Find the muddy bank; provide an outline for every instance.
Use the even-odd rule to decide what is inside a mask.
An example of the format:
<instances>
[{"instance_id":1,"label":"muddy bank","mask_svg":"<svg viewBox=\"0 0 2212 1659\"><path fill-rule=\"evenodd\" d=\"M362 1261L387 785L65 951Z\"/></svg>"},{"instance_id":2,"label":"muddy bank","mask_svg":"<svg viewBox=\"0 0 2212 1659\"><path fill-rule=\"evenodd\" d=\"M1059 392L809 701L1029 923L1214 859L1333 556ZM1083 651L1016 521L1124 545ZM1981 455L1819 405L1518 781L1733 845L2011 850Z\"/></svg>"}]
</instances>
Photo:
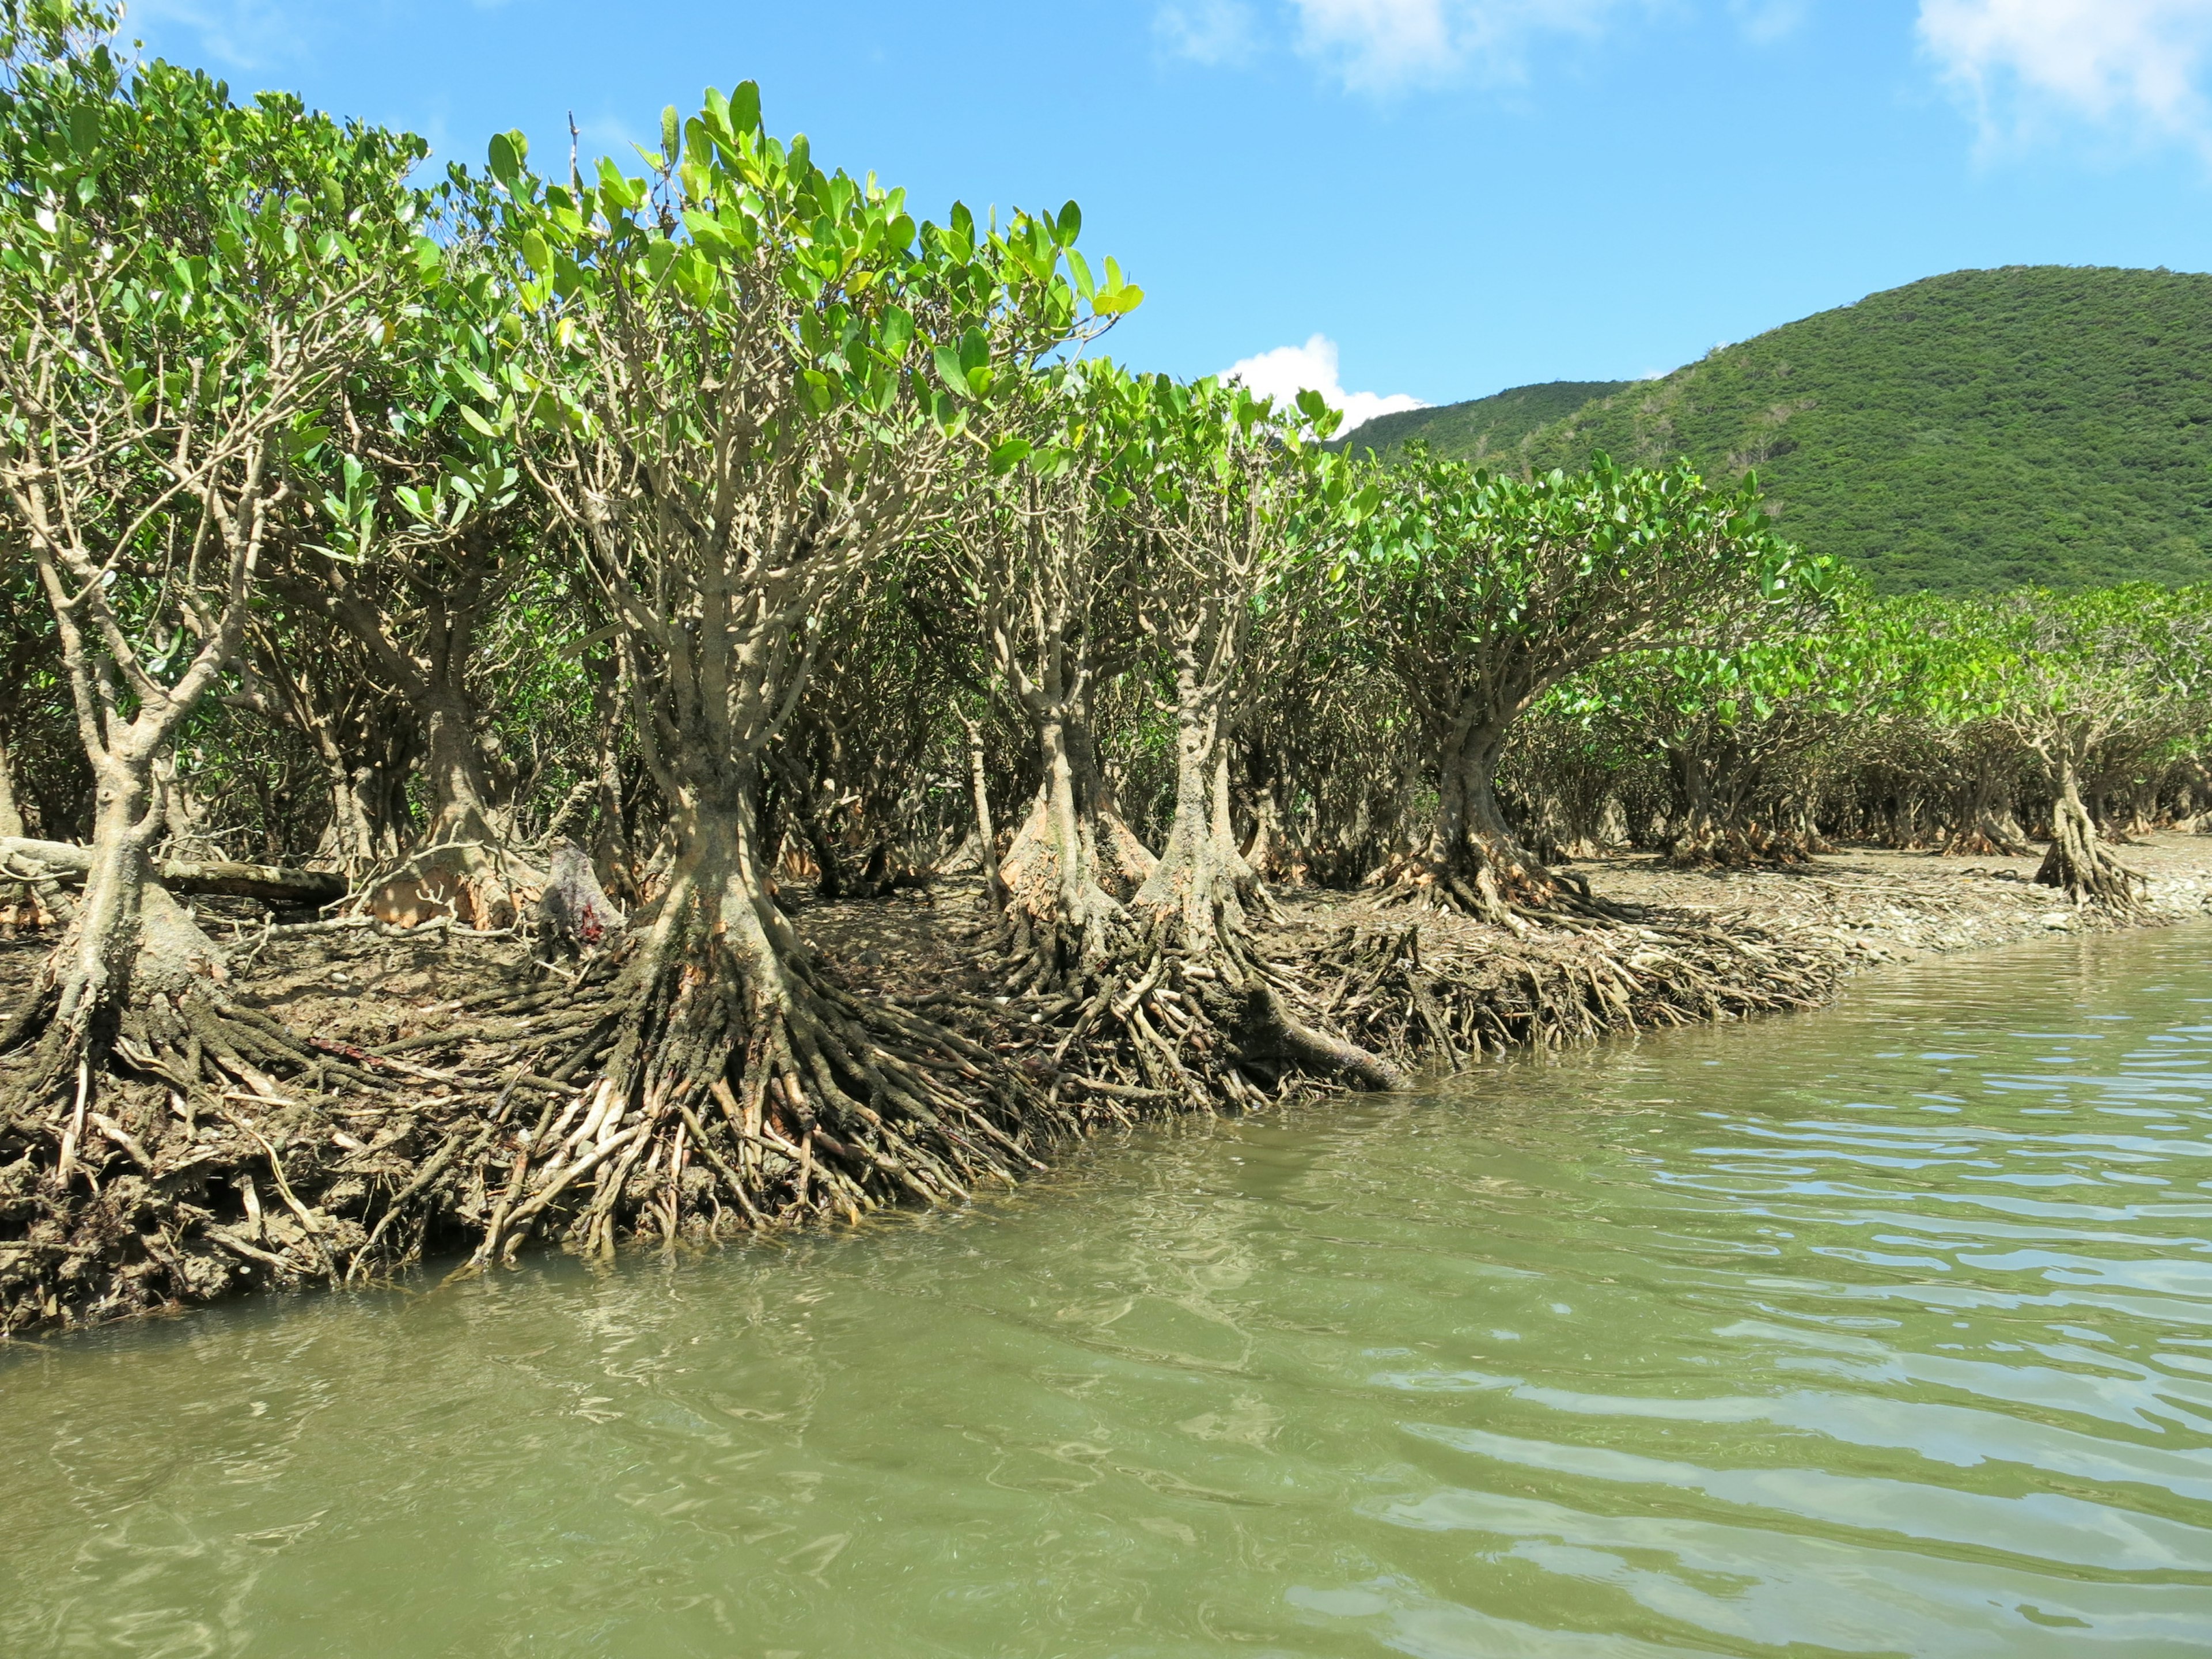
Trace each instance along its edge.
<instances>
[{"instance_id":1,"label":"muddy bank","mask_svg":"<svg viewBox=\"0 0 2212 1659\"><path fill-rule=\"evenodd\" d=\"M630 1243L667 1243L859 1215L891 1203L958 1201L960 1192L905 1191L875 1178L864 1153L810 1121L801 1101L738 1100L725 1088L705 1112L679 1103L682 1131L647 1159L642 1139L598 1112L597 1075L611 1024L604 975L533 965L520 939L365 929L266 934L243 902L210 900L203 914L232 940L237 1001L276 1030L306 1037L327 1064L286 1069L279 1046L225 1059L234 1088L186 1087L149 1070L58 1125L9 1123L0 1147L0 1329L14 1334L97 1322L260 1287L299 1287L387 1275L431 1255L472 1253L488 1265L576 1237L586 1215L611 1218ZM1572 866L1610 915L1498 927L1331 891L1284 894L1256 945L1297 1020L1418 1070L1449 1069L1508 1048L1819 1006L1850 974L1880 963L2116 924L2030 881L2036 862L1850 849L1778 872L1681 872L1634 857ZM1280 1047L1249 1034L1240 1052L1196 1063L1208 1028L1187 1014L1212 988L1163 957L1133 991L1149 1018L1143 1073L1110 1066L1066 1006L1007 995L971 890L950 884L881 901L791 902L823 983L915 1015L914 1060L988 1087L999 1111L981 1130L992 1179L1014 1179L1087 1129L1193 1108L1189 1076L1233 1076L1206 1104L1239 1110L1317 1088ZM2212 837L2165 833L2124 851L2148 878L2151 921L2212 915ZM0 941L0 1000L26 985L51 941L34 932Z\"/></svg>"},{"instance_id":2,"label":"muddy bank","mask_svg":"<svg viewBox=\"0 0 2212 1659\"><path fill-rule=\"evenodd\" d=\"M2095 908L2080 908L2056 890L2033 884L2041 856L1952 858L1931 853L1852 848L1817 856L1806 865L1770 871L1676 872L1644 856L1573 865L1601 891L1628 902L1698 910L1723 920L1738 918L1796 939L1832 942L1856 966L1980 948L2063 932L2108 930L2121 925ZM2145 875L2148 923L2175 922L2212 915L2212 835L2161 831L2116 850L2124 862Z\"/></svg>"},{"instance_id":3,"label":"muddy bank","mask_svg":"<svg viewBox=\"0 0 2212 1659\"><path fill-rule=\"evenodd\" d=\"M1817 855L1801 865L1766 870L1678 870L1640 854L1562 866L1587 881L1594 896L1630 913L1622 920L1593 923L1568 917L1511 928L1379 905L1364 895L1307 890L1285 897L1282 937L1294 961L1322 964L1323 1006L1345 1024L1347 1036L1428 1067L1462 1065L1478 1052L1819 1006L1851 974L1882 964L2071 933L2212 917L2212 836L2165 831L2123 849L2124 859L2146 878L2144 914L2124 921L2033 883L2038 858L1957 860L1932 854L1858 848ZM1370 964L1371 985L1336 966L1349 955Z\"/></svg>"}]
</instances>

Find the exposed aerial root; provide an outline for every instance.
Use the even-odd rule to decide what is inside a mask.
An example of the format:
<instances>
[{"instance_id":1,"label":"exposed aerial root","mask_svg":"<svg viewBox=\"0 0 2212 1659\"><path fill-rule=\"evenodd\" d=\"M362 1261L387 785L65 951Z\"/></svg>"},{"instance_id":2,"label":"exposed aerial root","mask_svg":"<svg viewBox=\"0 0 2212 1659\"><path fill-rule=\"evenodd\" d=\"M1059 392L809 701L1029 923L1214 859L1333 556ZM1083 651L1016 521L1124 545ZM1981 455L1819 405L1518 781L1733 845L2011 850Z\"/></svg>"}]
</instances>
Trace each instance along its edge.
<instances>
[{"instance_id":1,"label":"exposed aerial root","mask_svg":"<svg viewBox=\"0 0 2212 1659\"><path fill-rule=\"evenodd\" d=\"M1668 848L1666 861L1673 867L1736 869L1777 868L1810 864L1816 854L1834 849L1814 836L1800 834L1777 834L1753 823L1747 826L1714 827L1695 836L1679 838Z\"/></svg>"},{"instance_id":2,"label":"exposed aerial root","mask_svg":"<svg viewBox=\"0 0 2212 1659\"><path fill-rule=\"evenodd\" d=\"M452 837L428 841L362 878L348 911L399 927L415 927L441 916L479 930L503 929L514 925L542 892L548 879L546 872L529 862L517 849L493 839Z\"/></svg>"},{"instance_id":3,"label":"exposed aerial root","mask_svg":"<svg viewBox=\"0 0 2212 1659\"><path fill-rule=\"evenodd\" d=\"M2093 905L2117 917L2133 917L2145 910L2146 878L2139 872L2122 865L2100 845L2085 849L2063 835L2052 842L2033 878L2037 884L2063 890L2079 904Z\"/></svg>"},{"instance_id":4,"label":"exposed aerial root","mask_svg":"<svg viewBox=\"0 0 2212 1659\"><path fill-rule=\"evenodd\" d=\"M2053 806L2053 838L2033 881L2063 890L2079 905L2093 905L2115 917L2133 918L2145 911L2147 881L2142 875L2118 862L2076 796L2069 789Z\"/></svg>"},{"instance_id":5,"label":"exposed aerial root","mask_svg":"<svg viewBox=\"0 0 2212 1659\"><path fill-rule=\"evenodd\" d=\"M1502 920L1513 908L1492 873L1486 869L1462 872L1426 857L1399 854L1367 876L1364 884L1376 890L1377 902L1387 905L1422 905L1487 920Z\"/></svg>"},{"instance_id":6,"label":"exposed aerial root","mask_svg":"<svg viewBox=\"0 0 2212 1659\"><path fill-rule=\"evenodd\" d=\"M1363 885L1374 890L1377 904L1413 906L1486 921L1525 934L1528 923L1550 924L1563 917L1611 922L1629 920L1631 910L1595 896L1583 878L1568 872L1549 868L1510 854L1474 860L1460 868L1424 855L1397 854L1366 877Z\"/></svg>"},{"instance_id":7,"label":"exposed aerial root","mask_svg":"<svg viewBox=\"0 0 2212 1659\"><path fill-rule=\"evenodd\" d=\"M1115 957L1095 975L1036 1003L1029 1065L1051 1080L1052 1097L1077 1103L1082 1127L1176 1113L1249 1109L1283 1095L1303 1082L1376 1090L1403 1088L1408 1080L1400 1066L1317 1025L1279 966L1216 949L1200 959L1155 945Z\"/></svg>"},{"instance_id":8,"label":"exposed aerial root","mask_svg":"<svg viewBox=\"0 0 2212 1659\"><path fill-rule=\"evenodd\" d=\"M1259 954L1258 939L1229 876L1208 870L1211 882L1194 900L1182 880L1162 878L1140 904L1127 908L1097 889L1086 893L1077 921L1063 921L1053 892L1017 893L1000 919L999 976L1018 1006L1030 1008L1041 1042L1030 1062L1053 1079L1053 1097L1079 1097L1086 1121L1127 1121L1165 1112L1243 1109L1284 1091L1296 1077L1369 1089L1402 1088L1407 1079L1398 1066L1317 1026L1300 1006L1297 988Z\"/></svg>"},{"instance_id":9,"label":"exposed aerial root","mask_svg":"<svg viewBox=\"0 0 2212 1659\"><path fill-rule=\"evenodd\" d=\"M1940 851L1944 857L2020 857L2033 850L2026 842L1989 826L1967 824L1947 837Z\"/></svg>"},{"instance_id":10,"label":"exposed aerial root","mask_svg":"<svg viewBox=\"0 0 2212 1659\"><path fill-rule=\"evenodd\" d=\"M137 1004L116 1026L101 1066L58 1065L40 1048L14 1056L0 1131L0 1332L88 1322L247 1287L373 1280L444 1251L484 1267L552 1243L589 1253L863 1217L896 1206L951 1204L1036 1170L1056 1146L1086 1132L1176 1114L1255 1109L1305 1092L1402 1087L1411 1072L1464 1066L1486 1054L1821 1004L1844 970L1841 947L1779 938L1739 921L1657 910L1619 925L1555 910L1517 933L1456 915L1373 910L1350 925L1293 922L1238 932L1194 952L1123 910L1091 934L1028 917L1029 956L994 958L992 976L1024 970L1026 986L994 999L955 989L864 995L807 948L701 956L698 934L632 933L623 951L510 971L477 995L422 1010L392 1039L363 1045L303 1034L218 984Z\"/></svg>"},{"instance_id":11,"label":"exposed aerial root","mask_svg":"<svg viewBox=\"0 0 2212 1659\"><path fill-rule=\"evenodd\" d=\"M979 1182L1009 1182L1038 1166L1030 1147L1052 1139L1051 1113L1037 1111L1032 1088L987 1048L924 1015L848 993L804 954L781 958L782 989L750 1011L734 1009L732 987L684 975L672 989L655 975L626 976L632 995L606 1010L613 1050L606 1071L589 1090L547 1104L536 1127L493 1158L487 1185L495 1189L472 1258L477 1265L510 1259L532 1234L602 1253L626 1237L660 1241L816 1218L853 1220L895 1203L963 1200Z\"/></svg>"},{"instance_id":12,"label":"exposed aerial root","mask_svg":"<svg viewBox=\"0 0 2212 1659\"><path fill-rule=\"evenodd\" d=\"M1779 940L1755 928L1670 916L1641 925L1575 930L1534 943L1502 939L1493 931L1443 918L1401 928L1353 927L1306 957L1316 1012L1368 1048L1407 1062L1457 1066L1481 1054L1523 1047L1553 1048L1617 1030L1671 1027L1764 1012L1816 1007L1826 1000L1843 969L1839 951Z\"/></svg>"},{"instance_id":13,"label":"exposed aerial root","mask_svg":"<svg viewBox=\"0 0 2212 1659\"><path fill-rule=\"evenodd\" d=\"M72 1047L57 1025L16 1061L0 1115L0 1334L56 1324L88 1323L253 1285L291 1287L374 1278L460 1241L466 1216L481 1212L483 1176L527 1103L574 1096L569 1074L605 1045L603 1010L574 1006L571 988L501 989L425 1036L373 1048L301 1034L210 983L142 999L123 1013L102 1048Z\"/></svg>"}]
</instances>

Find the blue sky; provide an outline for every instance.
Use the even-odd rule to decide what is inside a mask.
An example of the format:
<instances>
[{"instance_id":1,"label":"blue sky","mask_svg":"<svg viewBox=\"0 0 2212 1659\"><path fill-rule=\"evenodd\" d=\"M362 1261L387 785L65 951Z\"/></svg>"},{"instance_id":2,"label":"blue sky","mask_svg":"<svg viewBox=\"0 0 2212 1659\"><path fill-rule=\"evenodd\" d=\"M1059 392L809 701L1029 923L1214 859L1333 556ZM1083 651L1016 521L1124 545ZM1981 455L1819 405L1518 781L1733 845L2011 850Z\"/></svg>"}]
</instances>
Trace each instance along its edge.
<instances>
[{"instance_id":1,"label":"blue sky","mask_svg":"<svg viewBox=\"0 0 2212 1659\"><path fill-rule=\"evenodd\" d=\"M1084 204L1087 251L1117 255L1149 297L1113 336L1113 351L1138 367L1196 375L1251 361L1254 383L1320 382L1365 413L1382 397L1443 403L1537 380L1635 377L1866 293L1959 267L2040 262L2212 269L2212 0L1143 0L1127 5L672 0L638 8L544 0L137 0L126 28L153 52L224 73L238 91L283 85L325 108L414 128L443 153L480 164L490 131L520 126L539 160L564 154L572 111L588 154L653 139L664 104L695 108L703 87L757 79L771 128L809 134L819 160L905 185L925 214L949 204Z\"/></svg>"}]
</instances>

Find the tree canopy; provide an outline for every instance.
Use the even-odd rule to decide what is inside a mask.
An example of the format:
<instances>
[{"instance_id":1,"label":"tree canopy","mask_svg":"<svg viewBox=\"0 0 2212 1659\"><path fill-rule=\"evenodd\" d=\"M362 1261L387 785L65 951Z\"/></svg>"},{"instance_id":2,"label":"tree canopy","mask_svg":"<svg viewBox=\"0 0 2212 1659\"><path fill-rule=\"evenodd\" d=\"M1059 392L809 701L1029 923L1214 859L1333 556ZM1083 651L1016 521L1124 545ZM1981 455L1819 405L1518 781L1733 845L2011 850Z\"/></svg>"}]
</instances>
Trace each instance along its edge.
<instances>
[{"instance_id":1,"label":"tree canopy","mask_svg":"<svg viewBox=\"0 0 2212 1659\"><path fill-rule=\"evenodd\" d=\"M1579 469L1595 452L1650 465L1686 458L1709 478L1759 472L1780 530L1814 554L1854 563L1881 592L1983 592L2025 585L2067 589L2147 580L2171 585L2212 579L2212 276L2158 270L2025 265L1935 276L1771 330L1661 378L1596 391L1576 410L1549 411L1532 431L1508 419L1517 400L1539 405L1545 386L1377 420L1355 435L1392 454L1413 440L1495 466Z\"/></svg>"}]
</instances>

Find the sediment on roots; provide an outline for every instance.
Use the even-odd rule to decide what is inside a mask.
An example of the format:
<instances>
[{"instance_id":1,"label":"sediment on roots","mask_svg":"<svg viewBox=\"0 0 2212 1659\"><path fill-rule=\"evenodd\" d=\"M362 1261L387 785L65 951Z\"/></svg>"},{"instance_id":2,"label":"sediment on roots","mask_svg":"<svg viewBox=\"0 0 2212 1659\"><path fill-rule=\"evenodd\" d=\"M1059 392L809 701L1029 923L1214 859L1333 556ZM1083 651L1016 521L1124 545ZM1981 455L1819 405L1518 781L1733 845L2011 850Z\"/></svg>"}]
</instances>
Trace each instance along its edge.
<instances>
[{"instance_id":1,"label":"sediment on roots","mask_svg":"<svg viewBox=\"0 0 2212 1659\"><path fill-rule=\"evenodd\" d=\"M1641 923L1547 936L1540 945L1500 938L1495 931L1447 916L1401 928L1355 927L1310 950L1301 973L1310 1006L1357 1042L1402 1062L1458 1066L1483 1054L1519 1048L1552 1048L1615 1030L1671 1027L1759 1012L1815 1007L1826 1000L1844 969L1839 951L1784 940L1743 925L1654 915Z\"/></svg>"},{"instance_id":2,"label":"sediment on roots","mask_svg":"<svg viewBox=\"0 0 2212 1659\"><path fill-rule=\"evenodd\" d=\"M1621 908L1593 894L1586 880L1568 872L1547 867L1505 837L1469 837L1455 857L1439 857L1432 848L1418 854L1399 854L1367 876L1363 884L1377 890L1378 903L1422 906L1473 918L1522 932L1526 922L1550 923L1563 916L1618 921L1628 914Z\"/></svg>"},{"instance_id":3,"label":"sediment on roots","mask_svg":"<svg viewBox=\"0 0 2212 1659\"><path fill-rule=\"evenodd\" d=\"M1759 824L1739 825L1707 823L1679 835L1668 848L1667 862L1675 868L1775 868L1809 863L1817 852L1832 850L1816 836L1801 833L1777 834Z\"/></svg>"},{"instance_id":4,"label":"sediment on roots","mask_svg":"<svg viewBox=\"0 0 2212 1659\"><path fill-rule=\"evenodd\" d=\"M446 1012L431 1031L374 1048L297 1030L231 989L223 954L162 888L149 882L137 896L134 951L97 986L85 977L86 940L74 932L49 958L27 1002L10 1022L0 1108L0 1332L102 1319L253 1285L328 1284L386 1273L460 1239L459 1222L483 1212L483 1172L534 1100L574 1095L574 1073L605 1047L604 979L591 963L565 981L510 984ZM276 935L323 934L332 923L266 930L255 951ZM100 908L81 906L81 926Z\"/></svg>"},{"instance_id":5,"label":"sediment on roots","mask_svg":"<svg viewBox=\"0 0 2212 1659\"><path fill-rule=\"evenodd\" d=\"M2026 840L2015 832L2015 829L1993 818L1965 823L1948 836L1940 851L1944 857L2014 857L2025 855L2033 850Z\"/></svg>"},{"instance_id":6,"label":"sediment on roots","mask_svg":"<svg viewBox=\"0 0 2212 1659\"><path fill-rule=\"evenodd\" d=\"M2109 849L2079 800L2063 794L2053 808L2053 837L2034 879L2038 884L2063 890L2080 905L2094 905L2117 916L2135 915L2145 908L2146 879L2142 875L2122 865Z\"/></svg>"},{"instance_id":7,"label":"sediment on roots","mask_svg":"<svg viewBox=\"0 0 2212 1659\"><path fill-rule=\"evenodd\" d=\"M374 1198L365 1182L327 1202L330 1113L338 1099L373 1100L385 1092L382 1080L332 1045L301 1037L198 974L160 972L160 952L179 947L180 929L157 896L147 906L146 943L127 1004L102 1006L74 1020L66 942L10 1033L34 1044L14 1064L0 1114L0 1332L54 1322L83 1322L172 1302L204 1299L241 1279L290 1284L335 1279L369 1241L362 1218Z\"/></svg>"},{"instance_id":8,"label":"sediment on roots","mask_svg":"<svg viewBox=\"0 0 2212 1659\"><path fill-rule=\"evenodd\" d=\"M425 842L364 878L347 908L394 926L412 927L442 917L474 929L490 931L512 927L542 892L548 876L514 847L487 832L461 836L443 836Z\"/></svg>"},{"instance_id":9,"label":"sediment on roots","mask_svg":"<svg viewBox=\"0 0 2212 1659\"><path fill-rule=\"evenodd\" d=\"M1033 1063L1052 1079L1052 1097L1078 1099L1087 1120L1128 1120L1160 1112L1248 1108L1285 1091L1295 1078L1369 1089L1400 1088L1407 1079L1395 1065L1313 1024L1298 1005L1297 992L1261 957L1231 867L1217 837L1204 832L1179 839L1126 908L1100 890L1039 883L1014 890L1000 939L1008 992L1031 1004L1041 1044Z\"/></svg>"},{"instance_id":10,"label":"sediment on roots","mask_svg":"<svg viewBox=\"0 0 2212 1659\"><path fill-rule=\"evenodd\" d=\"M773 908L728 871L682 869L647 929L633 939L609 1005L612 1037L603 1077L588 1091L546 1106L540 1122L519 1145L476 1248L477 1264L508 1259L533 1235L602 1253L626 1237L662 1239L818 1217L851 1219L908 1199L931 1203L965 1198L979 1182L1007 1182L1036 1165L1030 1146L1051 1134L1051 1110L1039 1110L1033 1088L985 1046L927 1017L848 992L798 944Z\"/></svg>"}]
</instances>

